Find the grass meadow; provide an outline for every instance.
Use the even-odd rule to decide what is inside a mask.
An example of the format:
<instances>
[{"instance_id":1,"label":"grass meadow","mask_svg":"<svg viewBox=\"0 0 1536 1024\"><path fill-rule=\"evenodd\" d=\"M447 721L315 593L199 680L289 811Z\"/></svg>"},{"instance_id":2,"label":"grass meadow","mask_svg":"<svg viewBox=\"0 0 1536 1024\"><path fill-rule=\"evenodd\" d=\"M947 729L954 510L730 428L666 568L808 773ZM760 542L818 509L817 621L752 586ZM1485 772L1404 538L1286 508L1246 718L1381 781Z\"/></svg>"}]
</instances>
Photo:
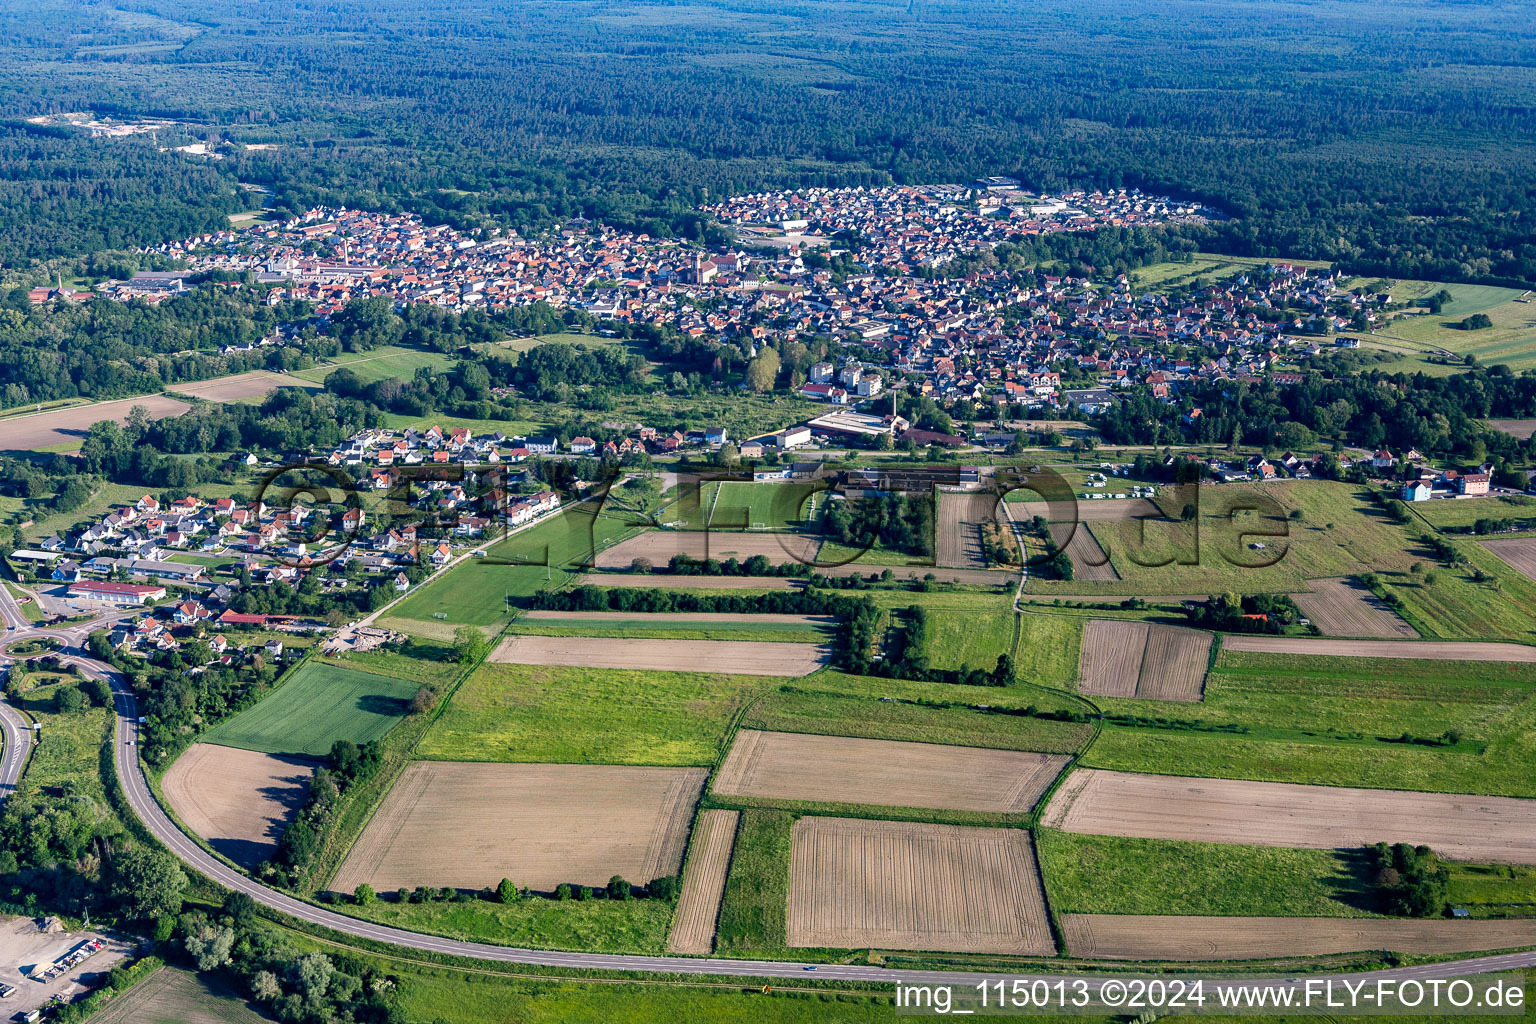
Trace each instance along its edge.
<instances>
[{"instance_id":1,"label":"grass meadow","mask_svg":"<svg viewBox=\"0 0 1536 1024\"><path fill-rule=\"evenodd\" d=\"M465 681L419 745L418 756L446 760L623 764L666 766L713 765L720 755L732 718L752 696L776 686L782 679L703 672L665 672L484 664Z\"/></svg>"},{"instance_id":2,"label":"grass meadow","mask_svg":"<svg viewBox=\"0 0 1536 1024\"><path fill-rule=\"evenodd\" d=\"M1536 797L1536 667L1528 665L1254 654L1221 652L1200 703L1171 706L1161 702L1100 698L1107 715L1166 717L1164 725L1109 723L1083 760L1089 766L1151 773L1379 788Z\"/></svg>"},{"instance_id":3,"label":"grass meadow","mask_svg":"<svg viewBox=\"0 0 1536 1024\"><path fill-rule=\"evenodd\" d=\"M716 936L716 951L723 954L761 951L780 952L785 949L787 905L792 831L797 816L788 812L767 810L746 810L741 813L736 840L722 900Z\"/></svg>"},{"instance_id":4,"label":"grass meadow","mask_svg":"<svg viewBox=\"0 0 1536 1024\"><path fill-rule=\"evenodd\" d=\"M413 680L367 672L333 663L313 660L303 663L286 681L258 703L214 727L201 738L206 742L265 752L319 757L328 754L335 740L347 739L359 744L383 737L408 714L409 702L421 684Z\"/></svg>"},{"instance_id":5,"label":"grass meadow","mask_svg":"<svg viewBox=\"0 0 1536 1024\"><path fill-rule=\"evenodd\" d=\"M1348 917L1374 916L1375 895L1370 886L1371 871L1363 851L1311 850L1073 834L1049 829L1036 829L1036 845L1050 903L1055 913L1245 916Z\"/></svg>"},{"instance_id":6,"label":"grass meadow","mask_svg":"<svg viewBox=\"0 0 1536 1024\"><path fill-rule=\"evenodd\" d=\"M452 938L531 948L575 949L592 952L663 953L675 903L668 900L605 900L564 901L531 897L505 904L476 899L463 902L398 903L382 899L365 908L350 903L339 907L350 915L394 927Z\"/></svg>"}]
</instances>

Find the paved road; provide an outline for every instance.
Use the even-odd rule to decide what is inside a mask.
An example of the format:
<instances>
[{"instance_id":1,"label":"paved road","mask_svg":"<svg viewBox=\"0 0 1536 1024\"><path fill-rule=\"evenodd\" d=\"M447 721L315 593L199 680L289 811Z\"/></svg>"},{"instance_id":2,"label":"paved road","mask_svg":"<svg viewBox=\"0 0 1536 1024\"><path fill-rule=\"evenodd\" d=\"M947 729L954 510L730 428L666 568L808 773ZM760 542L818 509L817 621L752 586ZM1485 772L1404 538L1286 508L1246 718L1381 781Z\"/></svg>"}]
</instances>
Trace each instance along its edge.
<instances>
[{"instance_id":1,"label":"paved road","mask_svg":"<svg viewBox=\"0 0 1536 1024\"><path fill-rule=\"evenodd\" d=\"M9 796L18 784L27 761L33 740L30 724L20 712L0 699L0 733L3 737L3 747L0 751L0 801ZM0 643L7 644L18 639L24 639L27 634L15 630L27 630L30 624L7 586L0 584L0 622L4 622L0 635Z\"/></svg>"}]
</instances>

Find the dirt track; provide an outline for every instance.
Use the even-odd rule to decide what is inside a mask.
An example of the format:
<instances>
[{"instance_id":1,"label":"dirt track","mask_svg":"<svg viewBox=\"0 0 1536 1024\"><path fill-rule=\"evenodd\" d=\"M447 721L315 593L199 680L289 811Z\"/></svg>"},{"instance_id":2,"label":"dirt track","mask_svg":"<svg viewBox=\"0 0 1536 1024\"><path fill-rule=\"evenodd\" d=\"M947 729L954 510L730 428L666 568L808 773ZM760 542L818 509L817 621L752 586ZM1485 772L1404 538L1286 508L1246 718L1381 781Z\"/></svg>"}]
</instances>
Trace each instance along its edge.
<instances>
[{"instance_id":1,"label":"dirt track","mask_svg":"<svg viewBox=\"0 0 1536 1024\"><path fill-rule=\"evenodd\" d=\"M714 780L715 793L768 799L1018 813L1027 813L1067 763L1067 756L933 744L745 730L741 730Z\"/></svg>"},{"instance_id":2,"label":"dirt track","mask_svg":"<svg viewBox=\"0 0 1536 1024\"><path fill-rule=\"evenodd\" d=\"M1346 577L1308 580L1310 592L1291 595L1301 612L1326 635L1335 636L1397 639L1417 639L1419 634L1363 585Z\"/></svg>"},{"instance_id":3,"label":"dirt track","mask_svg":"<svg viewBox=\"0 0 1536 1024\"><path fill-rule=\"evenodd\" d=\"M1489 540L1480 542L1483 547L1531 580L1536 581L1536 538L1525 538L1521 539L1509 539Z\"/></svg>"},{"instance_id":4,"label":"dirt track","mask_svg":"<svg viewBox=\"0 0 1536 1024\"><path fill-rule=\"evenodd\" d=\"M1259 635L1230 634L1223 636L1223 650L1318 656L1536 663L1536 647L1508 643L1435 641L1321 639Z\"/></svg>"},{"instance_id":5,"label":"dirt track","mask_svg":"<svg viewBox=\"0 0 1536 1024\"><path fill-rule=\"evenodd\" d=\"M311 761L198 742L188 749L167 771L161 784L167 801L180 819L219 853L243 867L253 867L272 856L289 821L307 799L309 785L317 765Z\"/></svg>"},{"instance_id":6,"label":"dirt track","mask_svg":"<svg viewBox=\"0 0 1536 1024\"><path fill-rule=\"evenodd\" d=\"M1072 774L1055 793L1042 816L1042 825L1077 833L1265 846L1327 849L1357 847L1379 842L1427 844L1448 859L1526 864L1536 863L1536 800L1137 774L1084 768Z\"/></svg>"},{"instance_id":7,"label":"dirt track","mask_svg":"<svg viewBox=\"0 0 1536 1024\"><path fill-rule=\"evenodd\" d=\"M1080 915L1068 914L1062 916L1063 936L1069 953L1075 957L1138 960L1248 960L1380 950L1414 954L1465 953L1536 945L1536 920L1451 920Z\"/></svg>"},{"instance_id":8,"label":"dirt track","mask_svg":"<svg viewBox=\"0 0 1536 1024\"><path fill-rule=\"evenodd\" d=\"M678 671L695 671L701 666L709 666L711 670L763 676L802 676L815 671L831 660L831 649L828 645L794 642L726 641L514 635L503 640L488 658L490 662L514 664L579 666L597 668Z\"/></svg>"},{"instance_id":9,"label":"dirt track","mask_svg":"<svg viewBox=\"0 0 1536 1024\"><path fill-rule=\"evenodd\" d=\"M707 773L702 769L667 769L612 766L438 762L411 763L379 807L331 883L333 889L349 892L365 881L380 892L424 884L472 889L495 885L502 877L547 893L562 882L604 886L615 873L638 885L680 870L690 818Z\"/></svg>"},{"instance_id":10,"label":"dirt track","mask_svg":"<svg viewBox=\"0 0 1536 1024\"><path fill-rule=\"evenodd\" d=\"M788 947L868 948L1045 955L1055 953L1030 834L1024 829L991 829L869 820L805 817L794 824L787 920Z\"/></svg>"},{"instance_id":11,"label":"dirt track","mask_svg":"<svg viewBox=\"0 0 1536 1024\"><path fill-rule=\"evenodd\" d=\"M667 947L667 952L688 955L706 955L712 951L719 909L735 838L739 811L712 809L700 812L692 841L693 852L688 864Z\"/></svg>"}]
</instances>

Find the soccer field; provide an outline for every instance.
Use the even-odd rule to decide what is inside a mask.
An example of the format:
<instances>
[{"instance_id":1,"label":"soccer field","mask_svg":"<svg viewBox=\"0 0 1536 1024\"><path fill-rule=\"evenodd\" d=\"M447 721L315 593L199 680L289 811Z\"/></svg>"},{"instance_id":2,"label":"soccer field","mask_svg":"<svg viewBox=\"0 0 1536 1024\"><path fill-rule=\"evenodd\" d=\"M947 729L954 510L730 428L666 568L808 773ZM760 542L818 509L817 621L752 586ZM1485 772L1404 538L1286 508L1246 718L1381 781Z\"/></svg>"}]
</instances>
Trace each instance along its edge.
<instances>
[{"instance_id":1,"label":"soccer field","mask_svg":"<svg viewBox=\"0 0 1536 1024\"><path fill-rule=\"evenodd\" d=\"M330 663L311 661L301 666L284 684L259 703L215 727L202 738L205 742L271 753L325 756L336 740L347 739L359 744L385 736L407 713L410 699L418 688L417 682L369 673Z\"/></svg>"}]
</instances>

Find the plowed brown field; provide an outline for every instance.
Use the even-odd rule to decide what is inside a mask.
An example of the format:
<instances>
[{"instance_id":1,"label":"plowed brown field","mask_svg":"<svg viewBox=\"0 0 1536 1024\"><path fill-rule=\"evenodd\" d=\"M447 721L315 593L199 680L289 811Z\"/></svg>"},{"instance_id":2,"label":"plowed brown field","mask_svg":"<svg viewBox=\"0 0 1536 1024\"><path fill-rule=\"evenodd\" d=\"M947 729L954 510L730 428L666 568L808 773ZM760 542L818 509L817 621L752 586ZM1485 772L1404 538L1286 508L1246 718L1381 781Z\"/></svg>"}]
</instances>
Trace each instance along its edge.
<instances>
[{"instance_id":1,"label":"plowed brown field","mask_svg":"<svg viewBox=\"0 0 1536 1024\"><path fill-rule=\"evenodd\" d=\"M831 651L827 645L793 642L751 641L717 641L516 635L506 637L487 659L492 662L533 665L557 665L620 669L687 671L708 665L710 670L762 676L801 676L814 672L830 659Z\"/></svg>"},{"instance_id":2,"label":"plowed brown field","mask_svg":"<svg viewBox=\"0 0 1536 1024\"><path fill-rule=\"evenodd\" d=\"M936 564L944 567L985 569L988 565L981 543L983 526L999 515L996 494L981 492L948 493L939 494L936 534Z\"/></svg>"},{"instance_id":3,"label":"plowed brown field","mask_svg":"<svg viewBox=\"0 0 1536 1024\"><path fill-rule=\"evenodd\" d=\"M1223 638L1223 650L1320 656L1483 661L1518 663L1536 663L1536 647L1510 643L1483 642L1315 639L1310 638L1257 635L1229 634Z\"/></svg>"},{"instance_id":4,"label":"plowed brown field","mask_svg":"<svg viewBox=\"0 0 1536 1024\"><path fill-rule=\"evenodd\" d=\"M1291 595L1298 607L1324 634L1332 636L1417 639L1419 634L1363 585L1346 577L1308 580L1310 592Z\"/></svg>"},{"instance_id":5,"label":"plowed brown field","mask_svg":"<svg viewBox=\"0 0 1536 1024\"><path fill-rule=\"evenodd\" d=\"M1120 697L1134 697L1148 634L1148 623L1138 621L1106 620L1093 619L1084 625L1081 644L1079 689L1086 694Z\"/></svg>"},{"instance_id":6,"label":"plowed brown field","mask_svg":"<svg viewBox=\"0 0 1536 1024\"><path fill-rule=\"evenodd\" d=\"M1077 833L1297 848L1350 848L1379 842L1429 845L1448 860L1536 864L1536 800L1152 775L1086 769L1074 772L1054 794L1042 817L1042 825Z\"/></svg>"},{"instance_id":7,"label":"plowed brown field","mask_svg":"<svg viewBox=\"0 0 1536 1024\"><path fill-rule=\"evenodd\" d=\"M307 799L310 781L318 765L311 761L199 742L188 749L166 772L162 785L167 802L184 823L219 853L241 866L252 867L272 856L289 821Z\"/></svg>"},{"instance_id":8,"label":"plowed brown field","mask_svg":"<svg viewBox=\"0 0 1536 1024\"><path fill-rule=\"evenodd\" d=\"M578 578L579 584L588 586L639 588L751 590L780 590L801 589L805 583L799 579L768 577L730 577L676 576L656 574L587 573Z\"/></svg>"},{"instance_id":9,"label":"plowed brown field","mask_svg":"<svg viewBox=\"0 0 1536 1024\"><path fill-rule=\"evenodd\" d=\"M1081 645L1079 691L1094 695L1192 702L1200 700L1209 662L1212 634L1180 627L1119 620L1091 620L1085 624Z\"/></svg>"},{"instance_id":10,"label":"plowed brown field","mask_svg":"<svg viewBox=\"0 0 1536 1024\"><path fill-rule=\"evenodd\" d=\"M1536 538L1520 538L1483 541L1482 546L1525 576L1536 582Z\"/></svg>"},{"instance_id":11,"label":"plowed brown field","mask_svg":"<svg viewBox=\"0 0 1536 1024\"><path fill-rule=\"evenodd\" d=\"M1069 524L1052 524L1050 531L1059 546L1065 539L1064 549L1072 563L1074 581L1089 582L1110 582L1122 579L1110 562L1108 557L1086 524L1080 523L1073 526Z\"/></svg>"},{"instance_id":12,"label":"plowed brown field","mask_svg":"<svg viewBox=\"0 0 1536 1024\"><path fill-rule=\"evenodd\" d=\"M1009 813L1027 813L1069 760L1067 756L981 748L830 736L740 730L712 786L717 794L794 801L915 807Z\"/></svg>"},{"instance_id":13,"label":"plowed brown field","mask_svg":"<svg viewBox=\"0 0 1536 1024\"><path fill-rule=\"evenodd\" d=\"M1466 953L1536 945L1536 920L1446 920L1069 915L1061 917L1066 947L1073 957L1140 960L1244 960L1381 950L1412 954Z\"/></svg>"},{"instance_id":14,"label":"plowed brown field","mask_svg":"<svg viewBox=\"0 0 1536 1024\"><path fill-rule=\"evenodd\" d=\"M787 922L787 945L794 947L872 948L1033 955L1054 954L1031 836L1024 829L991 829L868 820L804 817L794 824Z\"/></svg>"},{"instance_id":15,"label":"plowed brown field","mask_svg":"<svg viewBox=\"0 0 1536 1024\"><path fill-rule=\"evenodd\" d=\"M379 891L426 885L479 889L505 878L540 891L551 891L561 882L603 886L616 873L639 885L680 870L690 816L706 777L705 770L580 765L414 762L404 771L357 841L331 883L333 890L350 891L365 881Z\"/></svg>"},{"instance_id":16,"label":"plowed brown field","mask_svg":"<svg viewBox=\"0 0 1536 1024\"><path fill-rule=\"evenodd\" d=\"M717 920L735 837L739 815L738 811L713 809L701 812L695 830L692 856L688 864L667 947L668 952L689 955L706 955L712 950Z\"/></svg>"}]
</instances>

